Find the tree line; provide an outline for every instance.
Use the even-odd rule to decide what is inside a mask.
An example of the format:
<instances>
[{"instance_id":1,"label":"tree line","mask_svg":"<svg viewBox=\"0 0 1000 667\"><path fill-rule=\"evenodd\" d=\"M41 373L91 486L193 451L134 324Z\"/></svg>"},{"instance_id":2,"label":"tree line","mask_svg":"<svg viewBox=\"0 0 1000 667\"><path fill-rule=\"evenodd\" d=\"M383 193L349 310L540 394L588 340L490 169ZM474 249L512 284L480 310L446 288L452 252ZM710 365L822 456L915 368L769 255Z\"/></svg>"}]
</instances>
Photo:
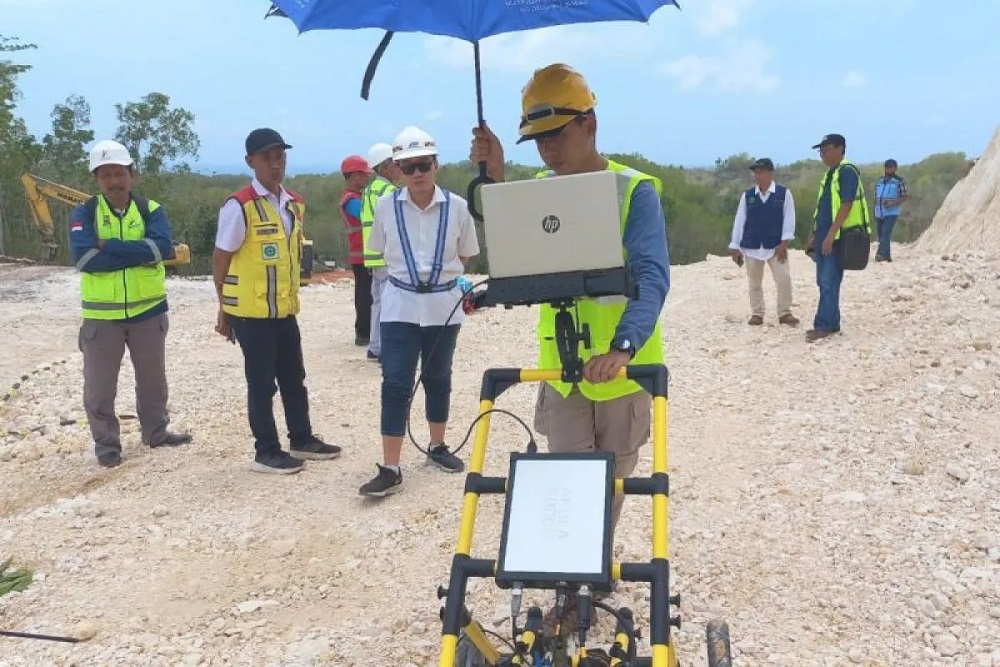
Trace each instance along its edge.
<instances>
[{"instance_id":1,"label":"tree line","mask_svg":"<svg viewBox=\"0 0 1000 667\"><path fill-rule=\"evenodd\" d=\"M185 159L197 160L201 141L193 129L195 113L172 105L168 94L152 91L138 100L114 105L118 123L114 138L128 147L138 164L137 192L160 202L167 210L175 237L192 248L192 266L178 268L179 274L209 273L218 210L225 196L248 182L245 175L205 175L192 171ZM41 240L34 225L18 178L27 171L83 191L94 191L93 180L87 169L87 145L95 139L90 123L91 107L85 98L74 93L52 108L50 131L39 138L31 134L16 109L21 96L17 78L32 67L19 61L36 46L0 34L0 254L38 258ZM739 194L752 185L749 169L754 157L742 153L717 159L713 167L695 169L655 163L638 154L612 154L607 156L661 179L672 264L699 262L709 255L726 254ZM913 241L929 224L951 187L967 173L969 161L964 152L934 154L914 164L900 165L899 173L907 180L911 194L896 229L895 239ZM347 242L337 205L345 182L337 171L327 174L305 174L287 178L286 186L298 191L307 202L306 230L319 260L343 266L348 259ZM797 231L794 247L802 247L810 231L818 186L825 168L816 158L778 166L775 179L790 189L796 201ZM477 173L477 166L464 161L441 166L438 184L465 197L468 184ZM68 264L66 217L70 207L52 203L60 249L55 262ZM881 164L862 164L860 168L870 206L874 211L874 183L882 172ZM532 178L541 166L511 164L507 168L508 179ZM482 253L470 270L477 273L487 272L485 238L479 228Z\"/></svg>"}]
</instances>

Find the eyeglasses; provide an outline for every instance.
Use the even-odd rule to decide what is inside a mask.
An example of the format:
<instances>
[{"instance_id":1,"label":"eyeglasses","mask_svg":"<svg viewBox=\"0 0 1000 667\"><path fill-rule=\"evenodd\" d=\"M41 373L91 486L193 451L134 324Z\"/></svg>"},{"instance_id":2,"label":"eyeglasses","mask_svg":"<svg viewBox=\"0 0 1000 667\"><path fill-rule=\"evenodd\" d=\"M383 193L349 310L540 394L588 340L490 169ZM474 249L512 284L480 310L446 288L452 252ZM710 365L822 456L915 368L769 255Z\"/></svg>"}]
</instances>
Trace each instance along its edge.
<instances>
[{"instance_id":1,"label":"eyeglasses","mask_svg":"<svg viewBox=\"0 0 1000 667\"><path fill-rule=\"evenodd\" d=\"M419 161L421 162L400 163L399 166L403 174L408 175L412 175L418 170L422 173L428 173L431 169L433 165L433 161Z\"/></svg>"}]
</instances>

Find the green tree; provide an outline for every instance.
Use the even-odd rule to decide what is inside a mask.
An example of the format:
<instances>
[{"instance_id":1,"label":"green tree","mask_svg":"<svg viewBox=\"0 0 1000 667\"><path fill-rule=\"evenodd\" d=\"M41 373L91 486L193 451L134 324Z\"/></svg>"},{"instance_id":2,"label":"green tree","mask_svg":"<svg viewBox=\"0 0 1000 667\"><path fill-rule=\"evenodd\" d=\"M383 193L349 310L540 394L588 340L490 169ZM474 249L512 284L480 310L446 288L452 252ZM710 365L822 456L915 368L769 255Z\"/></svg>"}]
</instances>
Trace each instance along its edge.
<instances>
[{"instance_id":1,"label":"green tree","mask_svg":"<svg viewBox=\"0 0 1000 667\"><path fill-rule=\"evenodd\" d=\"M158 92L151 92L138 101L115 105L119 124L115 138L129 149L139 165L140 171L149 176L159 174L168 160L190 157L197 159L200 141L192 127L195 117L193 113L183 108L171 108L169 96ZM187 165L180 162L179 168L186 171Z\"/></svg>"},{"instance_id":2,"label":"green tree","mask_svg":"<svg viewBox=\"0 0 1000 667\"><path fill-rule=\"evenodd\" d=\"M82 96L70 95L64 103L55 105L51 113L52 131L42 139L42 160L40 169L46 177L68 185L79 187L89 186L86 145L94 139L94 133L90 126L90 106Z\"/></svg>"}]
</instances>

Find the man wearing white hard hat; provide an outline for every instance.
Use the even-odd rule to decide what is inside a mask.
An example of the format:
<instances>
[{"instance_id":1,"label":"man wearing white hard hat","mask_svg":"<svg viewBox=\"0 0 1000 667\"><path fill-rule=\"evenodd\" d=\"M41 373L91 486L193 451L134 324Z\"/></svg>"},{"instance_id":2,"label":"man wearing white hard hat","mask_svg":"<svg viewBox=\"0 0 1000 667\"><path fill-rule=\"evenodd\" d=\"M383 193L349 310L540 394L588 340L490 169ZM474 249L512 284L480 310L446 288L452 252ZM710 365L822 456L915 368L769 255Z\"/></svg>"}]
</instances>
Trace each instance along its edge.
<instances>
[{"instance_id":1,"label":"man wearing white hard hat","mask_svg":"<svg viewBox=\"0 0 1000 667\"><path fill-rule=\"evenodd\" d=\"M377 465L377 475L359 489L362 495L385 496L401 489L400 458L410 398L419 360L425 396L425 411L431 439L427 451L429 462L450 473L464 470L462 461L447 449L445 438L450 403L452 360L464 312L460 306L464 293L458 282L469 259L480 253L475 227L464 199L435 185L438 151L433 138L424 131L410 125L398 135L393 145L393 159L402 171L404 186L377 200L369 243L371 250L384 256L388 276L381 307L382 372L381 417L384 465Z\"/></svg>"},{"instance_id":2,"label":"man wearing white hard hat","mask_svg":"<svg viewBox=\"0 0 1000 667\"><path fill-rule=\"evenodd\" d=\"M381 338L379 333L382 294L388 277L383 256L371 250L369 240L372 226L374 222L374 210L378 199L396 189L402 182L399 168L392 158L393 154L392 145L384 143L376 143L369 150L368 161L373 173L372 178L363 192L363 203L361 216L364 264L372 273L371 333L366 357L372 361L379 361L381 352Z\"/></svg>"},{"instance_id":3,"label":"man wearing white hard hat","mask_svg":"<svg viewBox=\"0 0 1000 667\"><path fill-rule=\"evenodd\" d=\"M168 311L163 260L173 256L171 232L165 211L157 202L134 195L131 190L135 173L134 160L122 144L107 140L98 142L90 152L89 168L101 193L77 207L70 214L69 233L72 261L79 272L83 322L79 334L79 347L83 355L84 405L98 461L102 467L117 467L123 461L119 422L115 410L119 371L127 347L134 368L136 384L136 407L143 444L152 448L190 443L191 435L168 432L168 386L165 371L165 341L168 330Z\"/></svg>"}]
</instances>

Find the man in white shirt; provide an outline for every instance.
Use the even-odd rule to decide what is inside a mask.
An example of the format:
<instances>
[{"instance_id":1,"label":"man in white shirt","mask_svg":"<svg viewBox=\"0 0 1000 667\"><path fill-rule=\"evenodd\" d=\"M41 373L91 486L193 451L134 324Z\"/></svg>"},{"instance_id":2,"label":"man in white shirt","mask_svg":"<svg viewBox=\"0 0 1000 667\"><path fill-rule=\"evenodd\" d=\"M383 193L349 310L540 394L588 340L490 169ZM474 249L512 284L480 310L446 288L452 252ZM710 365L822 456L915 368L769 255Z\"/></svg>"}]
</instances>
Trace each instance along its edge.
<instances>
[{"instance_id":1,"label":"man in white shirt","mask_svg":"<svg viewBox=\"0 0 1000 667\"><path fill-rule=\"evenodd\" d=\"M760 158L750 167L756 185L745 191L741 196L736 214L729 248L732 259L739 266L746 262L751 310L750 325L762 325L765 312L765 305L762 283L765 263L769 266L776 285L778 322L795 327L800 321L791 313L792 287L788 257L788 242L795 237L795 207L791 191L773 181L774 165L770 158Z\"/></svg>"},{"instance_id":2,"label":"man in white shirt","mask_svg":"<svg viewBox=\"0 0 1000 667\"><path fill-rule=\"evenodd\" d=\"M435 182L438 166L436 145L431 135L413 126L405 128L393 142L393 158L402 172L404 187L378 199L368 248L384 256L388 278L382 298L380 321L382 374L381 419L384 465L377 465L378 474L359 489L362 495L381 497L398 491L402 484L400 458L418 360L425 394L425 411L431 439L427 452L429 461L447 472L462 472L465 464L444 444L450 402L452 358L464 312L461 304L464 293L457 280L464 272L467 261L480 252L475 227L464 198L439 188Z\"/></svg>"}]
</instances>

